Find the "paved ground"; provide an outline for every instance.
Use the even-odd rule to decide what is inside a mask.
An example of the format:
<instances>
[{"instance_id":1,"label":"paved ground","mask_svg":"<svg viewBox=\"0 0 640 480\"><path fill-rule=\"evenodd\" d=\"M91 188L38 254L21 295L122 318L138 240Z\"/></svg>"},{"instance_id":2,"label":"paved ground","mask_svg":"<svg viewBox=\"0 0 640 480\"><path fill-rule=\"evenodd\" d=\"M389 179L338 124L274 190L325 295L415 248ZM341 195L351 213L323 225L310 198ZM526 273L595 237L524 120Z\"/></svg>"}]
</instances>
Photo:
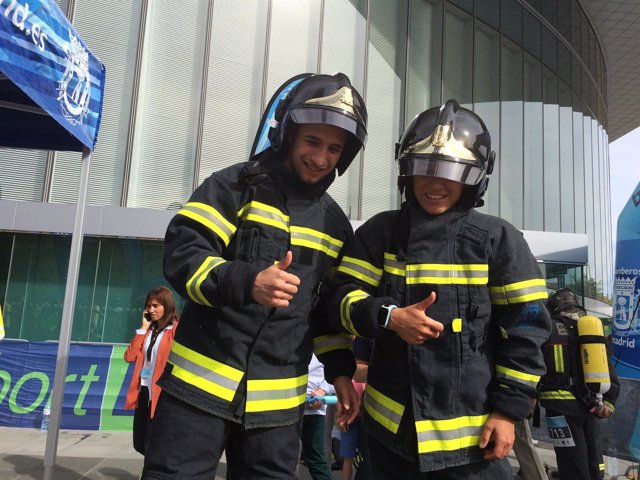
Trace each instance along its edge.
<instances>
[{"instance_id":1,"label":"paved ground","mask_svg":"<svg viewBox=\"0 0 640 480\"><path fill-rule=\"evenodd\" d=\"M131 447L131 434L127 432L113 432L62 430L59 436L54 480L138 480L142 464L142 457ZM36 429L0 427L0 480L41 480L43 476L43 460L47 434ZM608 479L625 479L624 474L628 462L606 459L608 471ZM549 444L541 441L538 446L538 452L545 463L555 468L555 455ZM300 480L311 480L306 468L301 466L299 474ZM225 479L225 464L223 463L215 479ZM508 457L516 473L517 462L513 454ZM341 480L341 471L333 471L333 480ZM612 476L613 472L620 476Z\"/></svg>"}]
</instances>

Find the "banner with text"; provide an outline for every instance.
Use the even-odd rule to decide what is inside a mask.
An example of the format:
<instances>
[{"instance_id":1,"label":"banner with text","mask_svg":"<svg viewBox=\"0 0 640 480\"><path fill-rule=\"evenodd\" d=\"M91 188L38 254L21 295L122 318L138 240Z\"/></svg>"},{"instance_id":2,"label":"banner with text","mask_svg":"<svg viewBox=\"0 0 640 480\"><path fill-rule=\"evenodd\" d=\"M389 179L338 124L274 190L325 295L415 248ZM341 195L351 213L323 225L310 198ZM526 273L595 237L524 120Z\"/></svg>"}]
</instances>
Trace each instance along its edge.
<instances>
[{"instance_id":1,"label":"banner with text","mask_svg":"<svg viewBox=\"0 0 640 480\"><path fill-rule=\"evenodd\" d=\"M124 410L124 401L133 370L133 365L127 364L122 357L127 346L104 344L71 344L65 385L60 429L100 430L131 430L133 410ZM40 428L45 405L49 402L53 384L58 346L57 342L31 342L5 339L0 344L0 426Z\"/></svg>"}]
</instances>

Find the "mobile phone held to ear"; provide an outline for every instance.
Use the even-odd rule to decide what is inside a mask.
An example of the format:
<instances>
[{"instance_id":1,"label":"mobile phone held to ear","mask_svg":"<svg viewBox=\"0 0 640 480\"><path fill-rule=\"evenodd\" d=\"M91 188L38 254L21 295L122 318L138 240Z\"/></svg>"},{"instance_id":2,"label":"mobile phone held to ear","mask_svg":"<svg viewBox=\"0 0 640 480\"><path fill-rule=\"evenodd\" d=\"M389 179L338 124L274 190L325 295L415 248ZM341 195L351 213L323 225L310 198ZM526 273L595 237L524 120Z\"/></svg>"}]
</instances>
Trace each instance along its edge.
<instances>
[{"instance_id":1,"label":"mobile phone held to ear","mask_svg":"<svg viewBox=\"0 0 640 480\"><path fill-rule=\"evenodd\" d=\"M144 314L144 318L148 321L151 321L151 316L149 312L145 312Z\"/></svg>"}]
</instances>

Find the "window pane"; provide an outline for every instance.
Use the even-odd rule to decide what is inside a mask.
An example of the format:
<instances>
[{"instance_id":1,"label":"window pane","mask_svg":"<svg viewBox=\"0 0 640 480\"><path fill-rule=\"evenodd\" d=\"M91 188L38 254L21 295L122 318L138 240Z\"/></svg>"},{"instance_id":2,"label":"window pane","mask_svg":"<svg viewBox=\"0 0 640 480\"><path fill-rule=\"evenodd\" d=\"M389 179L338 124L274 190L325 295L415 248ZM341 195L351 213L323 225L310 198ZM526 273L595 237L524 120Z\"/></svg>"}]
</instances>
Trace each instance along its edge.
<instances>
[{"instance_id":1,"label":"window pane","mask_svg":"<svg viewBox=\"0 0 640 480\"><path fill-rule=\"evenodd\" d=\"M142 2L126 0L102 1L82 0L76 2L74 24L82 37L94 53L107 67L102 118L96 149L92 152L87 202L93 205L119 206L121 202L122 188L125 165L131 105L133 94L134 73L131 68L135 64ZM57 152L55 161L51 195L51 201L68 203L76 201L80 170L81 154L72 152Z\"/></svg>"},{"instance_id":2,"label":"window pane","mask_svg":"<svg viewBox=\"0 0 640 480\"><path fill-rule=\"evenodd\" d=\"M574 185L573 150L574 146L573 137L573 115L571 105L571 92L569 87L560 81L560 107L559 111L560 131L560 177L562 180L562 186L559 191L560 197L561 232L575 233L574 214Z\"/></svg>"},{"instance_id":3,"label":"window pane","mask_svg":"<svg viewBox=\"0 0 640 480\"><path fill-rule=\"evenodd\" d=\"M541 58L541 26L537 18L532 15L528 10L524 10L523 25L523 45L526 50L537 58Z\"/></svg>"},{"instance_id":4,"label":"window pane","mask_svg":"<svg viewBox=\"0 0 640 480\"><path fill-rule=\"evenodd\" d=\"M363 94L366 38L367 28L366 15L367 4L366 0L324 0L324 15L321 52L322 60L321 71L330 73L340 71L348 75L353 85ZM329 189L329 193L349 216L357 212L359 194L360 154L354 160L346 173L336 179Z\"/></svg>"},{"instance_id":5,"label":"window pane","mask_svg":"<svg viewBox=\"0 0 640 480\"><path fill-rule=\"evenodd\" d=\"M550 68L553 72L557 72L558 68L557 64L558 56L558 52L557 50L558 44L557 40L555 36L550 30L543 26L542 31L542 59L546 66Z\"/></svg>"},{"instance_id":6,"label":"window pane","mask_svg":"<svg viewBox=\"0 0 640 480\"><path fill-rule=\"evenodd\" d=\"M71 240L70 236L53 236L17 234L14 247L11 266L8 277L5 303L3 307L4 321L7 328L7 336L35 341L58 340L59 336Z\"/></svg>"},{"instance_id":7,"label":"window pane","mask_svg":"<svg viewBox=\"0 0 640 480\"><path fill-rule=\"evenodd\" d=\"M267 1L256 1L251 4L229 0L216 0L213 4L213 10L207 84L207 91L204 115L203 133L198 184L214 172L231 165L248 159L260 118L262 106L263 62L257 60L263 56L267 21Z\"/></svg>"},{"instance_id":8,"label":"window pane","mask_svg":"<svg viewBox=\"0 0 640 480\"><path fill-rule=\"evenodd\" d=\"M473 42L473 17L454 7L448 7L446 12L445 25L444 70L443 90L445 99L455 98L462 104L469 104L472 100Z\"/></svg>"},{"instance_id":9,"label":"window pane","mask_svg":"<svg viewBox=\"0 0 640 480\"><path fill-rule=\"evenodd\" d=\"M192 192L200 103L208 1L184 0L180 2L149 2L141 67L139 94L129 184L127 207L172 208L186 200ZM150 179L152 175L154 185L163 187L150 189ZM167 80L174 77L179 71L179 81Z\"/></svg>"},{"instance_id":10,"label":"window pane","mask_svg":"<svg viewBox=\"0 0 640 480\"><path fill-rule=\"evenodd\" d=\"M544 68L543 73L543 87L544 99L543 114L544 138L544 231L561 232L560 223L561 202L560 193L561 189L560 178L563 178L560 171L560 136L558 93L558 80L555 74L548 69Z\"/></svg>"},{"instance_id":11,"label":"window pane","mask_svg":"<svg viewBox=\"0 0 640 480\"><path fill-rule=\"evenodd\" d=\"M498 30L500 27L500 2L495 0L475 0L475 8L476 16L489 24Z\"/></svg>"},{"instance_id":12,"label":"window pane","mask_svg":"<svg viewBox=\"0 0 640 480\"><path fill-rule=\"evenodd\" d=\"M575 233L586 233L585 190L584 161L584 144L583 117L581 112L573 111L574 160L573 165L574 171L574 188L575 228Z\"/></svg>"},{"instance_id":13,"label":"window pane","mask_svg":"<svg viewBox=\"0 0 640 480\"><path fill-rule=\"evenodd\" d=\"M552 26L557 27L557 8L559 8L559 3L567 3L565 2L559 2L556 0L542 0L541 8L541 12L543 16Z\"/></svg>"},{"instance_id":14,"label":"window pane","mask_svg":"<svg viewBox=\"0 0 640 480\"><path fill-rule=\"evenodd\" d=\"M473 8L474 4L473 0L450 0L450 2L456 5L470 13L473 13Z\"/></svg>"},{"instance_id":15,"label":"window pane","mask_svg":"<svg viewBox=\"0 0 640 480\"><path fill-rule=\"evenodd\" d=\"M274 0L272 6L271 26L269 43L268 64L267 101L272 95L287 79L297 74L305 72L317 73L319 67L318 62L318 57L321 9L321 2L314 0Z\"/></svg>"},{"instance_id":16,"label":"window pane","mask_svg":"<svg viewBox=\"0 0 640 480\"><path fill-rule=\"evenodd\" d=\"M412 0L411 5L409 52L409 68L407 82L407 109L405 117L405 124L409 123L416 115L429 108L440 104L441 75L442 33L442 2L434 1Z\"/></svg>"},{"instance_id":17,"label":"window pane","mask_svg":"<svg viewBox=\"0 0 640 480\"><path fill-rule=\"evenodd\" d=\"M44 180L47 162L47 152L40 150L25 150L4 148L0 148L0 165L2 165L2 173L0 177L0 200L41 201L43 196Z\"/></svg>"},{"instance_id":18,"label":"window pane","mask_svg":"<svg viewBox=\"0 0 640 480\"><path fill-rule=\"evenodd\" d=\"M571 14L571 6L569 1L556 2L556 0L544 0L548 2L557 3L557 28L560 34L566 39L570 42L571 40L571 30L570 26Z\"/></svg>"},{"instance_id":19,"label":"window pane","mask_svg":"<svg viewBox=\"0 0 640 480\"><path fill-rule=\"evenodd\" d=\"M516 0L501 0L501 18L502 32L512 40L519 44L522 43L522 7Z\"/></svg>"},{"instance_id":20,"label":"window pane","mask_svg":"<svg viewBox=\"0 0 640 480\"><path fill-rule=\"evenodd\" d=\"M523 146L524 142L523 133L522 70L522 53L521 48L504 38L501 49L501 120L502 130L500 136L500 156L497 161L500 169L500 216L509 221L518 228L523 228Z\"/></svg>"},{"instance_id":21,"label":"window pane","mask_svg":"<svg viewBox=\"0 0 640 480\"><path fill-rule=\"evenodd\" d=\"M475 51L474 60L475 64L474 73L474 103L487 102L493 102L499 99L500 73L498 66L500 59L500 36L497 31L479 22L476 24L475 37Z\"/></svg>"},{"instance_id":22,"label":"window pane","mask_svg":"<svg viewBox=\"0 0 640 480\"><path fill-rule=\"evenodd\" d=\"M405 76L407 9L408 3L402 0L372 2L371 24L368 65L367 105L369 116L369 135L364 158L362 214L361 219L365 220L377 213L397 206L398 196L394 158L394 144L398 141L402 126L400 115L402 111L403 80Z\"/></svg>"},{"instance_id":23,"label":"window pane","mask_svg":"<svg viewBox=\"0 0 640 480\"><path fill-rule=\"evenodd\" d=\"M543 174L543 119L542 96L542 67L540 62L530 55L524 53L524 71L523 75L524 85L524 174L525 180L524 185L524 228L531 230L544 230L544 205L541 201L544 193Z\"/></svg>"}]
</instances>

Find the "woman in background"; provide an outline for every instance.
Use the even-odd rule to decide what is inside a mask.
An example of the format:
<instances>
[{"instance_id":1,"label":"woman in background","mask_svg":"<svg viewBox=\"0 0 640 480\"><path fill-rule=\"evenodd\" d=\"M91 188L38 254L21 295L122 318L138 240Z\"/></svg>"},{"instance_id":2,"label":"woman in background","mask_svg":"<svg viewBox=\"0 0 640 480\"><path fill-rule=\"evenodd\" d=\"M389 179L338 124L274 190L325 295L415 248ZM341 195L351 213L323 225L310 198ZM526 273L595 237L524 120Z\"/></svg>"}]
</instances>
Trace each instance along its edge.
<instances>
[{"instance_id":1,"label":"woman in background","mask_svg":"<svg viewBox=\"0 0 640 480\"><path fill-rule=\"evenodd\" d=\"M144 455L148 439L150 425L161 389L156 383L163 371L167 361L178 322L177 308L172 293L168 288L162 286L153 289L147 294L142 319L142 324L131 341L124 355L124 359L129 363L135 362L131 383L126 397L125 404L125 409L135 409L133 428L133 445L135 450Z\"/></svg>"}]
</instances>

